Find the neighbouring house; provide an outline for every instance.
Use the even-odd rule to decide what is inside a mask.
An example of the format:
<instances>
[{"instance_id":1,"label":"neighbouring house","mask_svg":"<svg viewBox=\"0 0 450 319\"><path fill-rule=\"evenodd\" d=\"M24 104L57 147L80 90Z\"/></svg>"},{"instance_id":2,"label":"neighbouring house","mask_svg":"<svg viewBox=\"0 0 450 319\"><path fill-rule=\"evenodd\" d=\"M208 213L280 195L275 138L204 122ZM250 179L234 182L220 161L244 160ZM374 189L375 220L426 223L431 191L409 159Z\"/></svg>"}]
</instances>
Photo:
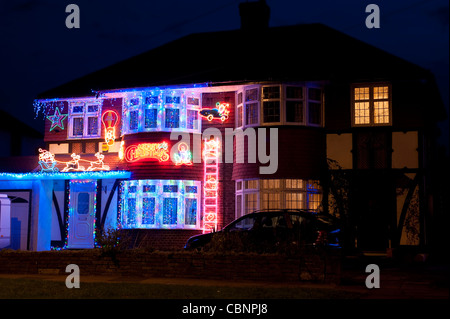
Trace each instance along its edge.
<instances>
[{"instance_id":1,"label":"neighbouring house","mask_svg":"<svg viewBox=\"0 0 450 319\"><path fill-rule=\"evenodd\" d=\"M437 132L436 123L446 116L433 75L427 70L321 24L312 24L275 27L268 27L268 9L262 0L240 5L242 27L238 30L192 34L40 94L35 100L35 111L45 117L45 146L36 153L33 169L25 164L22 170L0 172L0 193L23 198L20 214L12 212L24 233L10 244L19 249L46 250L54 248L94 248L97 234L109 228L120 228L159 247L182 247L188 237L220 228L238 217L256 210L277 208L319 210L337 214L346 219L350 244L363 250L381 251L402 245L427 245L429 219L433 214L432 170Z\"/></svg>"}]
</instances>

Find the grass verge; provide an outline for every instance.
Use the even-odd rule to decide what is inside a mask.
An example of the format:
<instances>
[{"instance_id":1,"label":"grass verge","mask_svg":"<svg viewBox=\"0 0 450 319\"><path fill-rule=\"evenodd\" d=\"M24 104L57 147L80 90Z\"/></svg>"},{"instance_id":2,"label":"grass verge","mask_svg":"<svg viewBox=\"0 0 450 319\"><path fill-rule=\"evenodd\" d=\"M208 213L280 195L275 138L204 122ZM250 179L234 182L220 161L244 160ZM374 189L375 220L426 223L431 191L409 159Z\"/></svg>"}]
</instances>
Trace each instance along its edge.
<instances>
[{"instance_id":1,"label":"grass verge","mask_svg":"<svg viewBox=\"0 0 450 319\"><path fill-rule=\"evenodd\" d=\"M0 278L0 299L357 299L362 296L357 293L352 293L331 289L322 288L258 287L239 287L217 286L165 284L127 283L117 283L81 282L79 289L74 288L68 289L63 282L33 279L15 278Z\"/></svg>"}]
</instances>

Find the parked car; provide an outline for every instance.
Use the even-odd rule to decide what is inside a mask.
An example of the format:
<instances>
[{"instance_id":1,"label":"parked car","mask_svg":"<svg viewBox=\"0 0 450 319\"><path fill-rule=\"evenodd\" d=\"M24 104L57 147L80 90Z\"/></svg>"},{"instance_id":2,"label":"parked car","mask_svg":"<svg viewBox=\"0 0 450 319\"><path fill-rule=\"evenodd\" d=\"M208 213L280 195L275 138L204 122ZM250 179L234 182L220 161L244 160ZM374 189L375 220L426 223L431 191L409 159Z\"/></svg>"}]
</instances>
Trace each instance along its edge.
<instances>
[{"instance_id":1,"label":"parked car","mask_svg":"<svg viewBox=\"0 0 450 319\"><path fill-rule=\"evenodd\" d=\"M188 239L185 245L184 249L199 249L210 243L213 236L218 233L223 233L223 234L235 232L250 235L254 240L264 242L270 245L275 245L280 243L280 241L294 241L297 243L312 246L324 246L332 248L340 248L339 241L340 229L337 221L333 216L304 210L292 210L284 209L282 210L267 210L257 211L243 216L235 220L226 226L220 231L193 236Z\"/></svg>"}]
</instances>

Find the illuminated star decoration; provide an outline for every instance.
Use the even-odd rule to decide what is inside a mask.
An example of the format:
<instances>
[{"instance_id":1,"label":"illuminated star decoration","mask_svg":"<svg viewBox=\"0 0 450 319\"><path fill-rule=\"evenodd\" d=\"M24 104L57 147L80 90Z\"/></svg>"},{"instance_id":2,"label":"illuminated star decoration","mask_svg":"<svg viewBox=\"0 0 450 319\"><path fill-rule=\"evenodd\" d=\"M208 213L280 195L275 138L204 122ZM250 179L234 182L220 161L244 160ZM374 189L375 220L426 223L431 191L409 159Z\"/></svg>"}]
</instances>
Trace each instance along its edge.
<instances>
[{"instance_id":1,"label":"illuminated star decoration","mask_svg":"<svg viewBox=\"0 0 450 319\"><path fill-rule=\"evenodd\" d=\"M54 114L50 116L46 116L48 117L46 118L52 122L50 129L50 131L51 131L57 127L60 127L63 131L64 129L63 121L67 116L67 114L61 114L59 109L60 108L56 107Z\"/></svg>"}]
</instances>

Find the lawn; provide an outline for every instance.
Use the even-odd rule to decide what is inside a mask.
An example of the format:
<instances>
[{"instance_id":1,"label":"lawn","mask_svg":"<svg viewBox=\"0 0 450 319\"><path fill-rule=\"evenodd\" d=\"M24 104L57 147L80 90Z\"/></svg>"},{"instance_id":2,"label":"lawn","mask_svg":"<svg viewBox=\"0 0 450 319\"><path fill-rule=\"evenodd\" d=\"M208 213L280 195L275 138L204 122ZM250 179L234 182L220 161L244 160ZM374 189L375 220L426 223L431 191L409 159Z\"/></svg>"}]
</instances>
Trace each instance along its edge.
<instances>
[{"instance_id":1,"label":"lawn","mask_svg":"<svg viewBox=\"0 0 450 319\"><path fill-rule=\"evenodd\" d=\"M313 299L356 299L362 296L358 294L323 288L259 287L219 286L164 284L130 283L107 283L89 282L81 283L80 288L67 288L64 282L45 280L18 278L0 278L0 299L81 299L199 299Z\"/></svg>"}]
</instances>

